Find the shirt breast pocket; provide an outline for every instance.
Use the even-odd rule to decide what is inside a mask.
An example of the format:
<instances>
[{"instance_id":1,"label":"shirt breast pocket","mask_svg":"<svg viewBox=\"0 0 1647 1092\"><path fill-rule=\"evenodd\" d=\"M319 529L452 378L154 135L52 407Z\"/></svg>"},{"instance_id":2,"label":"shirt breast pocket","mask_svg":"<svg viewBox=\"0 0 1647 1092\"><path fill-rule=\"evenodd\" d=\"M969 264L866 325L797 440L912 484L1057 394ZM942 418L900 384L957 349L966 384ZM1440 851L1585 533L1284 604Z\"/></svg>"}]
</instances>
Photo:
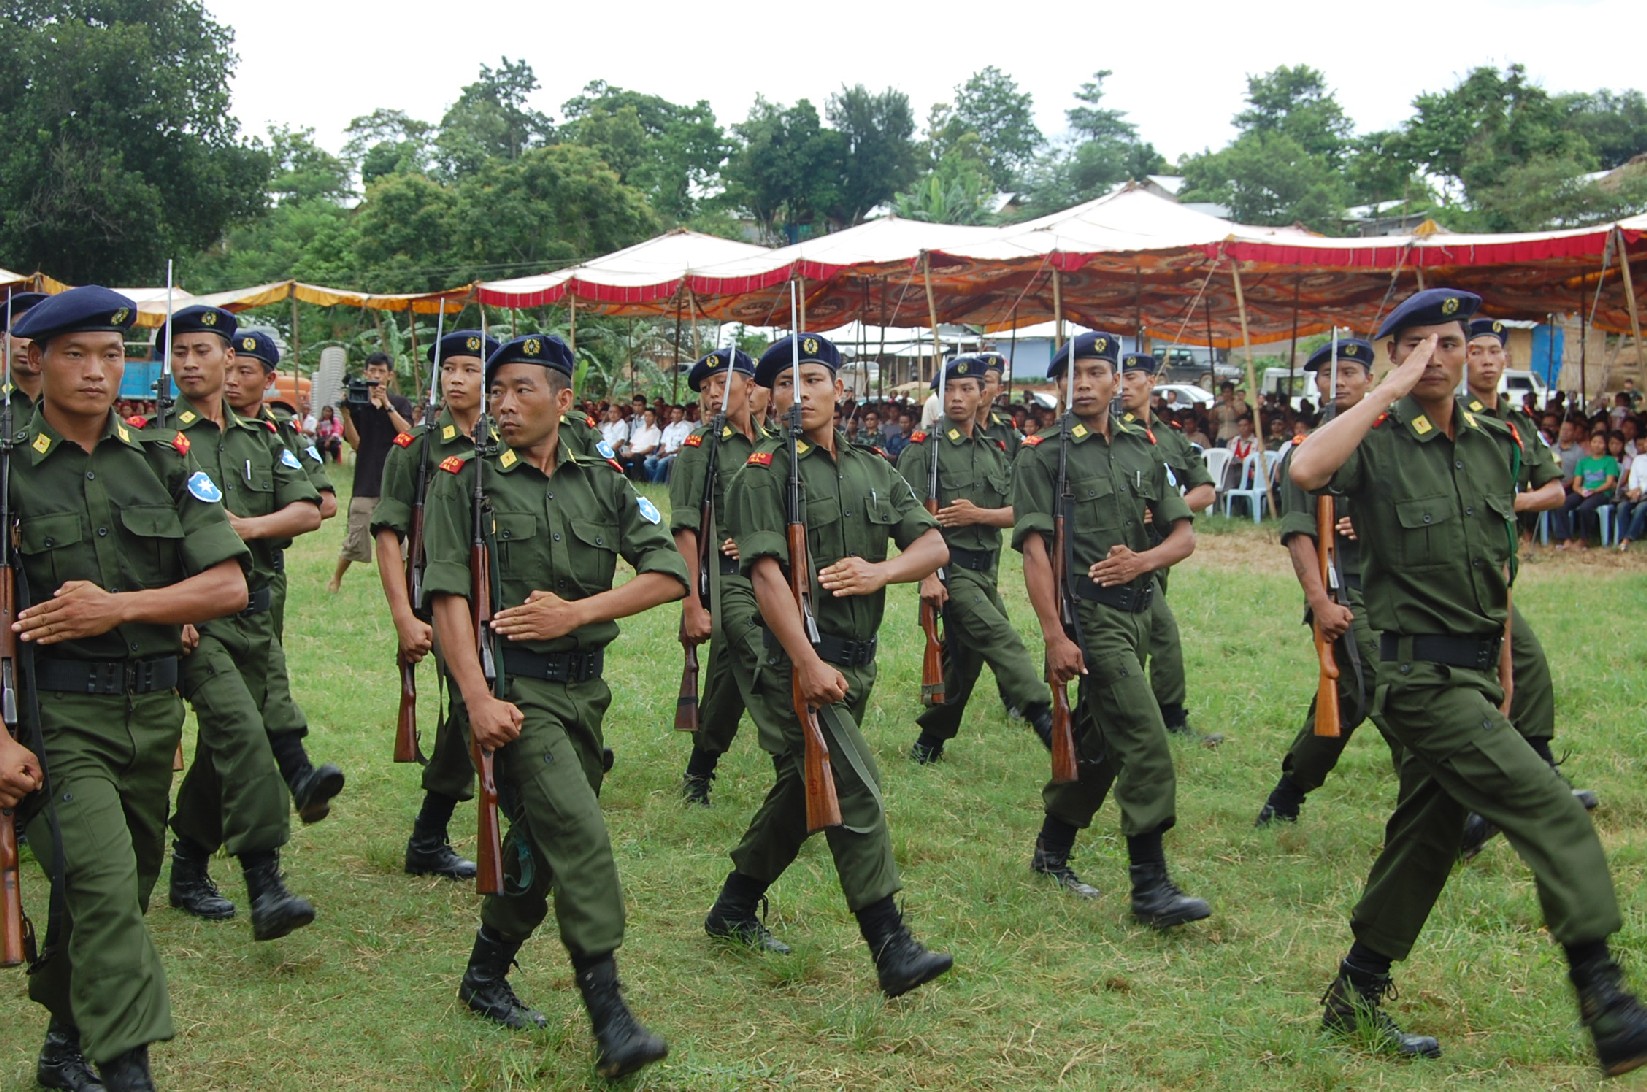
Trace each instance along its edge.
<instances>
[{"instance_id":1,"label":"shirt breast pocket","mask_svg":"<svg viewBox=\"0 0 1647 1092\"><path fill-rule=\"evenodd\" d=\"M245 466L232 485L244 491L244 503L248 515L264 515L275 511L275 485L272 463L255 459Z\"/></svg>"},{"instance_id":2,"label":"shirt breast pocket","mask_svg":"<svg viewBox=\"0 0 1647 1092\"><path fill-rule=\"evenodd\" d=\"M805 509L808 549L811 555L810 561L815 569L838 558L842 547L842 512L839 501L834 495L807 497ZM851 544L847 543L847 551L851 553ZM864 503L867 508L870 502L865 498Z\"/></svg>"},{"instance_id":3,"label":"shirt breast pocket","mask_svg":"<svg viewBox=\"0 0 1647 1092\"><path fill-rule=\"evenodd\" d=\"M52 514L20 520L18 531L18 550L25 560L26 570L32 577L42 573L47 579L47 586L42 586L37 578L30 590L32 598L38 601L51 596L64 582L74 579L87 579L101 584L95 564L95 554L81 547L85 534L81 519L76 513Z\"/></svg>"},{"instance_id":4,"label":"shirt breast pocket","mask_svg":"<svg viewBox=\"0 0 1647 1092\"><path fill-rule=\"evenodd\" d=\"M494 516L494 539L500 565L517 571L522 566L529 565L538 546L537 539L539 533L538 518L532 513L500 513Z\"/></svg>"},{"instance_id":5,"label":"shirt breast pocket","mask_svg":"<svg viewBox=\"0 0 1647 1092\"><path fill-rule=\"evenodd\" d=\"M891 501L884 498L866 499L863 507L870 534L863 554L869 561L878 562L885 560L888 553L888 543L892 536L893 530L900 521L899 513Z\"/></svg>"},{"instance_id":6,"label":"shirt breast pocket","mask_svg":"<svg viewBox=\"0 0 1647 1092\"><path fill-rule=\"evenodd\" d=\"M1070 486L1074 499L1077 518L1082 526L1112 529L1119 526L1120 516L1112 482L1108 478L1093 477L1071 480ZM1054 503L1059 503L1060 499L1055 492Z\"/></svg>"},{"instance_id":7,"label":"shirt breast pocket","mask_svg":"<svg viewBox=\"0 0 1647 1092\"><path fill-rule=\"evenodd\" d=\"M619 532L615 524L581 519L569 519L569 525L579 547L571 553L570 566L575 582L585 594L596 594L611 588L615 573Z\"/></svg>"},{"instance_id":8,"label":"shirt breast pocket","mask_svg":"<svg viewBox=\"0 0 1647 1092\"><path fill-rule=\"evenodd\" d=\"M173 582L181 575L180 549L184 534L180 518L174 509L166 506L128 506L121 509L120 516L125 538L123 554L130 579L140 587L149 588L164 586Z\"/></svg>"},{"instance_id":9,"label":"shirt breast pocket","mask_svg":"<svg viewBox=\"0 0 1647 1092\"><path fill-rule=\"evenodd\" d=\"M1398 528L1396 553L1401 565L1414 569L1435 568L1457 563L1464 555L1462 524L1453 498L1444 494L1397 501L1394 506Z\"/></svg>"}]
</instances>

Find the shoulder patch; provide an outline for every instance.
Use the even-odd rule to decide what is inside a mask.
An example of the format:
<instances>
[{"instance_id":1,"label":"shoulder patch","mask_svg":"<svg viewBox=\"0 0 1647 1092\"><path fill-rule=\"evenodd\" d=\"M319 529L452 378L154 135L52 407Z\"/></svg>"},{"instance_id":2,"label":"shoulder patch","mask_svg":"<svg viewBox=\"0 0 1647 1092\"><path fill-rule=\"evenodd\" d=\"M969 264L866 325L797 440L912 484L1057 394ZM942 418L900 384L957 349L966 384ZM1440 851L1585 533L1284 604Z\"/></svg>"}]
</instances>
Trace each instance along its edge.
<instances>
[{"instance_id":1,"label":"shoulder patch","mask_svg":"<svg viewBox=\"0 0 1647 1092\"><path fill-rule=\"evenodd\" d=\"M456 455L452 455L443 460L439 465L440 469L453 474L458 474L461 470L465 461L461 456Z\"/></svg>"},{"instance_id":2,"label":"shoulder patch","mask_svg":"<svg viewBox=\"0 0 1647 1092\"><path fill-rule=\"evenodd\" d=\"M1506 422L1511 436L1519 447L1524 451L1525 445L1520 435L1517 427L1513 421L1507 420Z\"/></svg>"},{"instance_id":3,"label":"shoulder patch","mask_svg":"<svg viewBox=\"0 0 1647 1092\"><path fill-rule=\"evenodd\" d=\"M703 437L699 434L688 435L683 445L696 447L701 446Z\"/></svg>"},{"instance_id":4,"label":"shoulder patch","mask_svg":"<svg viewBox=\"0 0 1647 1092\"><path fill-rule=\"evenodd\" d=\"M1376 428L1381 426L1387 422L1389 418L1389 413L1382 413L1375 421L1372 427Z\"/></svg>"},{"instance_id":5,"label":"shoulder patch","mask_svg":"<svg viewBox=\"0 0 1647 1092\"><path fill-rule=\"evenodd\" d=\"M661 514L654 503L646 497L637 495L637 507L641 515L650 523L656 525L661 522Z\"/></svg>"},{"instance_id":6,"label":"shoulder patch","mask_svg":"<svg viewBox=\"0 0 1647 1092\"><path fill-rule=\"evenodd\" d=\"M313 461L317 463L323 462L323 459L317 447L311 443L306 449L307 456Z\"/></svg>"},{"instance_id":7,"label":"shoulder patch","mask_svg":"<svg viewBox=\"0 0 1647 1092\"><path fill-rule=\"evenodd\" d=\"M1143 431L1148 440L1151 445L1156 445L1157 441L1153 431L1146 427L1145 427Z\"/></svg>"},{"instance_id":8,"label":"shoulder patch","mask_svg":"<svg viewBox=\"0 0 1647 1092\"><path fill-rule=\"evenodd\" d=\"M414 441L414 436L408 432L400 432L394 438L393 442L398 446L405 448L410 446Z\"/></svg>"},{"instance_id":9,"label":"shoulder patch","mask_svg":"<svg viewBox=\"0 0 1647 1092\"><path fill-rule=\"evenodd\" d=\"M604 459L611 461L615 459L615 452L608 442L603 439L596 443L595 448L596 452Z\"/></svg>"},{"instance_id":10,"label":"shoulder patch","mask_svg":"<svg viewBox=\"0 0 1647 1092\"><path fill-rule=\"evenodd\" d=\"M175 433L170 445L181 455L187 454L191 447L191 443L183 432L179 431Z\"/></svg>"},{"instance_id":11,"label":"shoulder patch","mask_svg":"<svg viewBox=\"0 0 1647 1092\"><path fill-rule=\"evenodd\" d=\"M917 430L910 435L910 443L924 443L928 435L925 431Z\"/></svg>"},{"instance_id":12,"label":"shoulder patch","mask_svg":"<svg viewBox=\"0 0 1647 1092\"><path fill-rule=\"evenodd\" d=\"M768 467L772 464L773 458L773 452L755 452L749 456L746 465Z\"/></svg>"},{"instance_id":13,"label":"shoulder patch","mask_svg":"<svg viewBox=\"0 0 1647 1092\"><path fill-rule=\"evenodd\" d=\"M1004 452L1008 449L1005 440L996 439L995 442L997 447Z\"/></svg>"},{"instance_id":14,"label":"shoulder patch","mask_svg":"<svg viewBox=\"0 0 1647 1092\"><path fill-rule=\"evenodd\" d=\"M1039 445L1044 442L1044 438L1039 432L1025 437L1021 444L1024 446L1033 447Z\"/></svg>"},{"instance_id":15,"label":"shoulder patch","mask_svg":"<svg viewBox=\"0 0 1647 1092\"><path fill-rule=\"evenodd\" d=\"M291 469L301 469L301 465L298 459L289 448L282 447L280 458L281 463Z\"/></svg>"},{"instance_id":16,"label":"shoulder patch","mask_svg":"<svg viewBox=\"0 0 1647 1092\"><path fill-rule=\"evenodd\" d=\"M200 501L207 503L219 503L222 499L222 493L206 472L202 470L192 474L187 481L187 488L190 494Z\"/></svg>"}]
</instances>

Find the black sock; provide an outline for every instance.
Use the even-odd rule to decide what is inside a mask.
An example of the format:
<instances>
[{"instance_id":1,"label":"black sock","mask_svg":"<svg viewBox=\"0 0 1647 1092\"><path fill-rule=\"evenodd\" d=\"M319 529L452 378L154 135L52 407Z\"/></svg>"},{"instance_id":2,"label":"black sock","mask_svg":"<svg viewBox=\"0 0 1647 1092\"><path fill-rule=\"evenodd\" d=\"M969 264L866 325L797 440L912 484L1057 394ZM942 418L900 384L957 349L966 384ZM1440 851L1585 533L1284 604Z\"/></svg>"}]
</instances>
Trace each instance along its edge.
<instances>
[{"instance_id":1,"label":"black sock","mask_svg":"<svg viewBox=\"0 0 1647 1092\"><path fill-rule=\"evenodd\" d=\"M282 777L290 787L312 770L312 764L303 746L303 737L297 733L283 733L269 737L270 746Z\"/></svg>"},{"instance_id":2,"label":"black sock","mask_svg":"<svg viewBox=\"0 0 1647 1092\"><path fill-rule=\"evenodd\" d=\"M1137 835L1127 836L1126 840L1130 864L1135 865L1157 864L1165 865L1162 831L1156 831Z\"/></svg>"},{"instance_id":3,"label":"black sock","mask_svg":"<svg viewBox=\"0 0 1647 1092\"><path fill-rule=\"evenodd\" d=\"M723 886L722 898L734 905L752 907L764 896L768 888L768 883L734 870L727 877Z\"/></svg>"},{"instance_id":4,"label":"black sock","mask_svg":"<svg viewBox=\"0 0 1647 1092\"><path fill-rule=\"evenodd\" d=\"M1278 781L1268 800L1277 812L1289 815L1296 815L1307 794L1297 784L1289 775L1284 773Z\"/></svg>"},{"instance_id":5,"label":"black sock","mask_svg":"<svg viewBox=\"0 0 1647 1092\"><path fill-rule=\"evenodd\" d=\"M433 834L445 834L457 803L454 798L432 791L427 791L415 823L417 829Z\"/></svg>"},{"instance_id":6,"label":"black sock","mask_svg":"<svg viewBox=\"0 0 1647 1092\"><path fill-rule=\"evenodd\" d=\"M1548 738L1528 738L1527 742L1538 755L1551 767L1556 767L1557 763L1553 756Z\"/></svg>"},{"instance_id":7,"label":"black sock","mask_svg":"<svg viewBox=\"0 0 1647 1092\"><path fill-rule=\"evenodd\" d=\"M694 746L689 757L685 773L686 777L703 778L708 778L714 775L720 754L707 751L698 746Z\"/></svg>"},{"instance_id":8,"label":"black sock","mask_svg":"<svg viewBox=\"0 0 1647 1092\"><path fill-rule=\"evenodd\" d=\"M1186 727L1187 722L1187 711L1181 703L1167 703L1158 705L1165 725L1169 730Z\"/></svg>"},{"instance_id":9,"label":"black sock","mask_svg":"<svg viewBox=\"0 0 1647 1092\"><path fill-rule=\"evenodd\" d=\"M1388 977L1393 960L1357 940L1353 944L1344 962L1346 971L1354 978L1370 979Z\"/></svg>"},{"instance_id":10,"label":"black sock","mask_svg":"<svg viewBox=\"0 0 1647 1092\"><path fill-rule=\"evenodd\" d=\"M1078 832L1076 827L1047 813L1044 818L1043 825L1039 838L1042 848L1051 856L1067 857L1072 848Z\"/></svg>"},{"instance_id":11,"label":"black sock","mask_svg":"<svg viewBox=\"0 0 1647 1092\"><path fill-rule=\"evenodd\" d=\"M1571 976L1576 984L1583 985L1581 978L1588 979L1587 971L1596 965L1610 960L1610 951L1606 940L1602 939L1562 945L1572 973Z\"/></svg>"}]
</instances>

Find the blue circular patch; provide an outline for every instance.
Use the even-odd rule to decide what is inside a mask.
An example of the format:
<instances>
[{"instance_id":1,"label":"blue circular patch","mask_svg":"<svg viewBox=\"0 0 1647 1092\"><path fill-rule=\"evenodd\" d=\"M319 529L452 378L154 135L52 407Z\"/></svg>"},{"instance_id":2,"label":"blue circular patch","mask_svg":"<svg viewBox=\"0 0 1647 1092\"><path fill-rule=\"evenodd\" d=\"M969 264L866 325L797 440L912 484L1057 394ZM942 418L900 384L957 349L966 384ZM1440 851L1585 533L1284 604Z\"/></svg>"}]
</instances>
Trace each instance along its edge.
<instances>
[{"instance_id":1,"label":"blue circular patch","mask_svg":"<svg viewBox=\"0 0 1647 1092\"><path fill-rule=\"evenodd\" d=\"M316 446L312 444L307 447L306 453L312 460L318 463L322 462L323 460Z\"/></svg>"},{"instance_id":2,"label":"blue circular patch","mask_svg":"<svg viewBox=\"0 0 1647 1092\"><path fill-rule=\"evenodd\" d=\"M289 448L282 448L281 455L281 461L283 465L293 469L300 469L300 464L297 458Z\"/></svg>"},{"instance_id":3,"label":"blue circular patch","mask_svg":"<svg viewBox=\"0 0 1647 1092\"><path fill-rule=\"evenodd\" d=\"M616 454L608 442L601 440L596 443L596 450L599 455L606 459L614 459Z\"/></svg>"},{"instance_id":4,"label":"blue circular patch","mask_svg":"<svg viewBox=\"0 0 1647 1092\"><path fill-rule=\"evenodd\" d=\"M187 480L187 487L190 494L200 501L211 503L221 502L223 496L220 490L205 471L197 471Z\"/></svg>"},{"instance_id":5,"label":"blue circular patch","mask_svg":"<svg viewBox=\"0 0 1647 1092\"><path fill-rule=\"evenodd\" d=\"M642 516L652 524L656 525L661 522L661 514L655 504L645 497L637 496L637 506Z\"/></svg>"}]
</instances>

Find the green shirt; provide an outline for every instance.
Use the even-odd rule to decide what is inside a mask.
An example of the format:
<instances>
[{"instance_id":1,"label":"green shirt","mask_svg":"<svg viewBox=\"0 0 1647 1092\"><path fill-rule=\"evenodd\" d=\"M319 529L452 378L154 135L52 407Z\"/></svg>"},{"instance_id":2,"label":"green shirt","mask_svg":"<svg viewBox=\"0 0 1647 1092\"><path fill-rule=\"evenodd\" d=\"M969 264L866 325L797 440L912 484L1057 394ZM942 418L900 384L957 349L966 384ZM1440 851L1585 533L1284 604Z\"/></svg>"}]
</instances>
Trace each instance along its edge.
<instances>
[{"instance_id":1,"label":"green shirt","mask_svg":"<svg viewBox=\"0 0 1647 1092\"><path fill-rule=\"evenodd\" d=\"M330 492L335 495L336 490L324 468L324 459L312 441L300 434L291 415L277 412L266 402L260 407L259 419L274 424L277 434L283 445L297 457L311 484L319 492Z\"/></svg>"},{"instance_id":2,"label":"green shirt","mask_svg":"<svg viewBox=\"0 0 1647 1092\"><path fill-rule=\"evenodd\" d=\"M1289 445L1278 472L1277 501L1281 511L1281 542L1285 545L1292 536L1302 535L1313 541L1318 541L1317 526L1318 498L1307 493L1295 484L1290 477L1290 465L1293 454L1303 439L1299 438ZM1335 546L1340 574L1359 581L1362 574L1361 548L1358 540L1341 535L1335 535ZM1352 504L1346 496L1332 497L1335 526L1337 520L1350 515Z\"/></svg>"},{"instance_id":3,"label":"green shirt","mask_svg":"<svg viewBox=\"0 0 1647 1092\"><path fill-rule=\"evenodd\" d=\"M885 589L868 596L834 597L817 586L816 572L847 556L859 556L876 563L886 560L889 540L904 549L937 524L889 462L875 454L847 443L841 430L835 430L835 457L805 440L798 441L802 501L811 574L813 611L820 633L853 640L867 640L878 633L884 612ZM772 557L788 572L787 526L790 466L786 440L774 437L763 441L728 486L727 505L744 575L750 575L758 558Z\"/></svg>"},{"instance_id":4,"label":"green shirt","mask_svg":"<svg viewBox=\"0 0 1647 1092\"><path fill-rule=\"evenodd\" d=\"M268 424L239 416L224 402L222 408L226 425L221 430L198 413L186 400L178 401L171 421L186 439L195 458L222 494L224 507L238 517L256 517L270 514L298 501L319 504L319 496L295 455L288 451ZM248 581L254 591L266 585L275 575L278 556L285 543L275 539L256 539L246 544L252 555Z\"/></svg>"},{"instance_id":5,"label":"green shirt","mask_svg":"<svg viewBox=\"0 0 1647 1092\"><path fill-rule=\"evenodd\" d=\"M715 453L717 471L713 499L715 519L723 530L727 527L726 500L729 483L759 444L772 434L756 421L753 441L732 425L724 424L718 437L712 436L708 425L695 429L683 443L670 472L669 491L671 506L670 529L672 533L687 530L701 532L701 508L711 452Z\"/></svg>"},{"instance_id":6,"label":"green shirt","mask_svg":"<svg viewBox=\"0 0 1647 1092\"><path fill-rule=\"evenodd\" d=\"M1516 535L1513 506L1523 450L1502 422L1453 403L1455 438L1450 440L1410 397L1401 400L1370 430L1331 479L1330 490L1353 498L1352 520L1360 543L1365 595L1371 627L1382 632L1411 635L1432 634L1486 638L1502 631Z\"/></svg>"},{"instance_id":7,"label":"green shirt","mask_svg":"<svg viewBox=\"0 0 1647 1092\"><path fill-rule=\"evenodd\" d=\"M1073 495L1073 526L1066 529L1072 540L1074 559L1069 575L1072 580L1106 557L1113 546L1121 544L1138 553L1153 548L1144 515L1147 509L1155 526L1168 533L1175 522L1193 518L1180 493L1167 482L1167 469L1157 442L1144 427L1112 419L1109 440L1068 414L1063 422L1026 438L1015 466L1013 547L1021 551L1030 533L1042 534L1051 551L1058 497L1060 429L1068 426L1067 482ZM1146 574L1133 583L1140 588L1155 576Z\"/></svg>"},{"instance_id":8,"label":"green shirt","mask_svg":"<svg viewBox=\"0 0 1647 1092\"><path fill-rule=\"evenodd\" d=\"M471 454L474 449L473 435L464 432L456 423L449 411L443 408L437 416L432 433L425 425L415 426L410 432L397 435L385 461L380 501L373 513L370 530L374 536L385 529L392 530L403 540L410 534L413 513L418 501L418 475L426 457L428 461L424 484L425 499L439 464L450 456Z\"/></svg>"},{"instance_id":9,"label":"green shirt","mask_svg":"<svg viewBox=\"0 0 1647 1092\"><path fill-rule=\"evenodd\" d=\"M638 495L626 477L605 460L576 455L567 444L557 442L553 475L546 476L511 448L485 456L483 484L492 524L499 594L494 606L499 610L522 605L534 590L550 591L567 600L583 599L611 589L619 555L639 573L664 572L686 586L686 568L653 503ZM476 460L471 446L467 454L446 457L435 474L425 509L425 594L470 597ZM603 621L584 626L555 640L514 642L536 653L602 648L620 632L615 621Z\"/></svg>"},{"instance_id":10,"label":"green shirt","mask_svg":"<svg viewBox=\"0 0 1647 1092\"><path fill-rule=\"evenodd\" d=\"M68 580L85 580L114 593L166 587L231 558L249 566L248 550L230 526L219 498L179 433L139 432L111 414L102 438L90 453L63 438L41 415L34 415L11 458L10 501L17 524L17 554L33 601L49 598ZM55 658L109 660L179 654L182 626L130 623L95 637L63 642L40 652Z\"/></svg>"},{"instance_id":11,"label":"green shirt","mask_svg":"<svg viewBox=\"0 0 1647 1092\"><path fill-rule=\"evenodd\" d=\"M1015 458L1024 436L1014 426L1010 418L991 409L986 423L982 427L982 434L990 440L999 441L1007 455L1009 468Z\"/></svg>"},{"instance_id":12,"label":"green shirt","mask_svg":"<svg viewBox=\"0 0 1647 1092\"><path fill-rule=\"evenodd\" d=\"M1494 409L1489 410L1473 395L1460 396L1460 402L1474 414L1493 417L1513 427L1514 434L1521 442L1523 453L1521 481L1517 485L1522 490L1537 489L1551 481L1562 479L1560 465L1553 451L1540 440L1537 426L1525 411L1513 407L1506 398L1500 397Z\"/></svg>"},{"instance_id":13,"label":"green shirt","mask_svg":"<svg viewBox=\"0 0 1647 1092\"><path fill-rule=\"evenodd\" d=\"M927 499L931 485L932 452L937 451L938 471L937 507L941 509L955 500L965 498L981 508L994 509L1008 507L1011 502L1011 472L1002 443L984 436L976 426L968 437L946 417L932 433L916 432L900 456L896 467L918 498ZM976 524L942 529L947 544L969 551L993 552L1000 550L1001 532L997 527Z\"/></svg>"}]
</instances>

